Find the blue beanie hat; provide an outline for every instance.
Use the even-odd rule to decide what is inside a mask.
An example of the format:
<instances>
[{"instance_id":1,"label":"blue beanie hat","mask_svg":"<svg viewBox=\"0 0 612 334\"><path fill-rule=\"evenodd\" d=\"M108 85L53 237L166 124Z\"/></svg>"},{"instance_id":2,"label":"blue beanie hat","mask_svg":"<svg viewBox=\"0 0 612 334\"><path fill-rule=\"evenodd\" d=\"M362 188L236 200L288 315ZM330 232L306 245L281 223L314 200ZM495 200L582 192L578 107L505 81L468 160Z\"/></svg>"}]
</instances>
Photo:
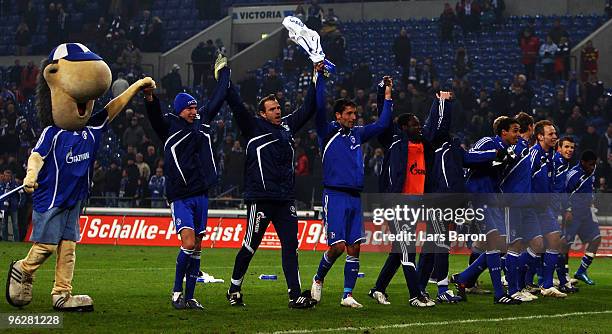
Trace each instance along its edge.
<instances>
[{"instance_id":1,"label":"blue beanie hat","mask_svg":"<svg viewBox=\"0 0 612 334\"><path fill-rule=\"evenodd\" d=\"M195 98L189 94L185 93L180 93L175 97L174 102L174 112L176 115L180 114L183 110L189 106L194 105L197 107L197 102Z\"/></svg>"}]
</instances>

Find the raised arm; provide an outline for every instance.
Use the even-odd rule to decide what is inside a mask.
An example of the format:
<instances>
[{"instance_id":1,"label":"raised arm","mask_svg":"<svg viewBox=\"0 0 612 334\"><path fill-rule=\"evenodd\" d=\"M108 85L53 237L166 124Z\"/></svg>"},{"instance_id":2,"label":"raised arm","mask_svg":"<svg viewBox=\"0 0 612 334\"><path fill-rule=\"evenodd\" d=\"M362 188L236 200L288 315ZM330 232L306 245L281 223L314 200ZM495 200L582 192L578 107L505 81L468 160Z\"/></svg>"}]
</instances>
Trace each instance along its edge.
<instances>
[{"instance_id":1,"label":"raised arm","mask_svg":"<svg viewBox=\"0 0 612 334\"><path fill-rule=\"evenodd\" d=\"M229 68L225 67L218 71L218 79L216 87L209 101L199 110L199 114L203 117L203 123L208 124L216 117L226 99L227 94L230 82L230 78L231 72Z\"/></svg>"},{"instance_id":2,"label":"raised arm","mask_svg":"<svg viewBox=\"0 0 612 334\"><path fill-rule=\"evenodd\" d=\"M236 86L230 81L230 85L228 89L226 98L236 120L238 126L245 137L252 137L253 129L255 125L255 118L246 108L241 98L240 97Z\"/></svg>"},{"instance_id":3,"label":"raised arm","mask_svg":"<svg viewBox=\"0 0 612 334\"><path fill-rule=\"evenodd\" d=\"M153 88L148 88L144 90L145 98L145 106L148 117L152 127L161 141L165 142L167 140L169 133L169 129L168 125L164 119L162 111L161 112L160 102L157 96L153 95Z\"/></svg>"},{"instance_id":4,"label":"raised arm","mask_svg":"<svg viewBox=\"0 0 612 334\"><path fill-rule=\"evenodd\" d=\"M396 125L391 123L391 126L387 127L377 138L379 142L386 149L390 147L393 141L393 136L395 133ZM379 112L379 118L381 117L382 111L382 106L384 105L385 97L385 92L386 88L384 78L382 79L377 86L377 104Z\"/></svg>"},{"instance_id":5,"label":"raised arm","mask_svg":"<svg viewBox=\"0 0 612 334\"><path fill-rule=\"evenodd\" d=\"M319 96L323 96L323 101L325 98L325 82L323 72L323 64L322 62L315 65L314 68L313 83L310 84L303 103L299 108L292 113L283 117L282 119L290 128L293 134L297 133L316 112L317 110L317 100Z\"/></svg>"},{"instance_id":6,"label":"raised arm","mask_svg":"<svg viewBox=\"0 0 612 334\"><path fill-rule=\"evenodd\" d=\"M361 137L363 142L367 141L373 137L382 134L386 129L390 127L391 123L392 107L393 107L392 96L392 92L393 82L391 78L392 77L384 76L385 86L385 90L383 108L381 113L379 117L375 123L370 124L363 127L363 132Z\"/></svg>"},{"instance_id":7,"label":"raised arm","mask_svg":"<svg viewBox=\"0 0 612 334\"><path fill-rule=\"evenodd\" d=\"M317 134L320 142L325 138L326 138L332 129L331 125L327 119L327 106L325 92L324 93L325 87L325 77L321 74L318 79L317 87L316 102L316 115L315 119L316 127ZM319 87L322 87L322 91L323 92L319 93Z\"/></svg>"},{"instance_id":8,"label":"raised arm","mask_svg":"<svg viewBox=\"0 0 612 334\"><path fill-rule=\"evenodd\" d=\"M434 143L441 139L445 139L449 137L451 118L452 103L450 99L452 98L452 93L448 92L439 92L434 100L430 109L429 115L425 122L423 129L423 136L425 140L431 143Z\"/></svg>"},{"instance_id":9,"label":"raised arm","mask_svg":"<svg viewBox=\"0 0 612 334\"><path fill-rule=\"evenodd\" d=\"M150 77L146 77L139 80L130 86L121 94L109 102L104 108L108 113L108 118L111 122L116 116L129 102L140 90L148 89L156 87L155 82Z\"/></svg>"}]
</instances>

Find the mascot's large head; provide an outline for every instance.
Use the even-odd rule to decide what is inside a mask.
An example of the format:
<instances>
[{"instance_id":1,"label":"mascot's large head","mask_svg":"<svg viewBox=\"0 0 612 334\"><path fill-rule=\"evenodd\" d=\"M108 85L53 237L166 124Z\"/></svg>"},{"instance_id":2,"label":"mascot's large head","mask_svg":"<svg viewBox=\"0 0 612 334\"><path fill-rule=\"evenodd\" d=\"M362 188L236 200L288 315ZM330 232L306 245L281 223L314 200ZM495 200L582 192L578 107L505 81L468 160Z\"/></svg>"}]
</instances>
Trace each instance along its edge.
<instances>
[{"instance_id":1,"label":"mascot's large head","mask_svg":"<svg viewBox=\"0 0 612 334\"><path fill-rule=\"evenodd\" d=\"M54 125L67 130L77 130L83 128L91 117L95 100L100 97L109 89L112 78L111 72L107 64L96 54L80 43L67 43L57 46L46 59L42 61L40 74L38 78L36 103L40 121L43 127Z\"/></svg>"}]
</instances>

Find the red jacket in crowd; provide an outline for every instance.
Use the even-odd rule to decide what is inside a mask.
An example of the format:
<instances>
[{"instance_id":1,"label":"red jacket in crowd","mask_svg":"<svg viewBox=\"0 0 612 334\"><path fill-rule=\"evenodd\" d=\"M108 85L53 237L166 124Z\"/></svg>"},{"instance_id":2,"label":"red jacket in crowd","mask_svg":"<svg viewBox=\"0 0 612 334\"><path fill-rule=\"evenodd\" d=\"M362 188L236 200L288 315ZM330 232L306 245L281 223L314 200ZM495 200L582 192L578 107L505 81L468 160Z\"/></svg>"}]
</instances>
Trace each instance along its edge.
<instances>
[{"instance_id":1,"label":"red jacket in crowd","mask_svg":"<svg viewBox=\"0 0 612 334\"><path fill-rule=\"evenodd\" d=\"M525 38L526 37L521 38L520 47L522 51L522 63L525 65L532 64L536 63L540 46L540 42L538 37L532 35L532 36Z\"/></svg>"},{"instance_id":2,"label":"red jacket in crowd","mask_svg":"<svg viewBox=\"0 0 612 334\"><path fill-rule=\"evenodd\" d=\"M27 66L23 68L21 75L21 83L19 87L21 91L34 91L36 88L36 84L37 78L39 71L38 67L34 66Z\"/></svg>"},{"instance_id":3,"label":"red jacket in crowd","mask_svg":"<svg viewBox=\"0 0 612 334\"><path fill-rule=\"evenodd\" d=\"M592 46L588 46L583 48L581 52L581 67L583 72L589 74L596 74L598 69L598 63L599 53L598 49L597 49Z\"/></svg>"},{"instance_id":4,"label":"red jacket in crowd","mask_svg":"<svg viewBox=\"0 0 612 334\"><path fill-rule=\"evenodd\" d=\"M297 165L295 171L295 175L298 176L305 176L309 175L309 162L308 158L306 154L302 154L298 157L297 161Z\"/></svg>"}]
</instances>

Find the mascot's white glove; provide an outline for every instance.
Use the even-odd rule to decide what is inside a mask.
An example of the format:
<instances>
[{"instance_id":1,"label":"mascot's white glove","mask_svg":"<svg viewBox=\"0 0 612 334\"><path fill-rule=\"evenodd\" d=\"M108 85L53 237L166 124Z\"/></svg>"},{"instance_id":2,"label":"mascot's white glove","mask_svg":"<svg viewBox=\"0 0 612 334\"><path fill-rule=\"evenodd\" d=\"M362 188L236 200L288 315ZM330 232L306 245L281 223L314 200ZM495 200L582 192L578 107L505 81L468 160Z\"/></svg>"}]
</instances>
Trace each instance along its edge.
<instances>
[{"instance_id":1,"label":"mascot's white glove","mask_svg":"<svg viewBox=\"0 0 612 334\"><path fill-rule=\"evenodd\" d=\"M313 63L317 63L323 61L325 57L325 55L322 49L320 41L320 37L318 33L308 28L299 18L291 16L286 16L282 23L288 31L289 38L304 49Z\"/></svg>"},{"instance_id":2,"label":"mascot's white glove","mask_svg":"<svg viewBox=\"0 0 612 334\"><path fill-rule=\"evenodd\" d=\"M156 88L156 84L154 80L150 77L146 77L142 79L140 79L136 82L138 83L136 83L139 89L151 88L155 89Z\"/></svg>"},{"instance_id":3,"label":"mascot's white glove","mask_svg":"<svg viewBox=\"0 0 612 334\"><path fill-rule=\"evenodd\" d=\"M129 88L112 100L103 108L107 110L109 118L112 121L124 108L137 93L142 90L149 89L155 89L156 85L155 81L149 77L144 77L146 78L140 79L128 87Z\"/></svg>"},{"instance_id":4,"label":"mascot's white glove","mask_svg":"<svg viewBox=\"0 0 612 334\"><path fill-rule=\"evenodd\" d=\"M24 186L24 190L28 193L32 193L38 186L37 180L39 172L44 164L44 160L40 154L36 152L33 152L28 159L26 176L23 181Z\"/></svg>"}]
</instances>

